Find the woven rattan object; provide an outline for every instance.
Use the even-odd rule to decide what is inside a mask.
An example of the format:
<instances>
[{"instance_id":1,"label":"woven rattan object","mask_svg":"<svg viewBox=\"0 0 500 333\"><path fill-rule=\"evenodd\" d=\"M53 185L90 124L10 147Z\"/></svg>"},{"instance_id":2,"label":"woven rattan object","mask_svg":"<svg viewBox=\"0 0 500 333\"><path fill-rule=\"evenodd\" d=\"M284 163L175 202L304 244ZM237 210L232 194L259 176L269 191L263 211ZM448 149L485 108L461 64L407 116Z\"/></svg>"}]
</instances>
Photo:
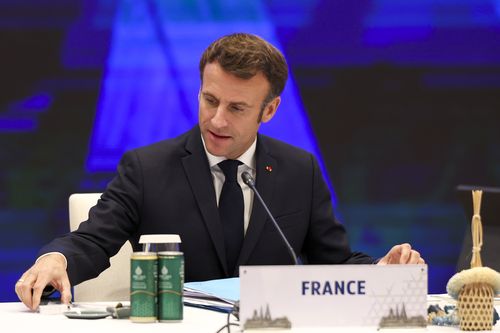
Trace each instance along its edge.
<instances>
[{"instance_id":1,"label":"woven rattan object","mask_svg":"<svg viewBox=\"0 0 500 333\"><path fill-rule=\"evenodd\" d=\"M472 191L473 203L473 215L471 227L473 244L472 253L471 268L460 272L456 274L448 281L447 288L448 293L453 297L457 299L458 316L460 320L460 329L470 331L491 330L493 325L494 303L494 296L498 291L500 287L500 274L488 267L482 267L481 255L480 255L483 239L483 234L480 211L482 191Z\"/></svg>"},{"instance_id":2,"label":"woven rattan object","mask_svg":"<svg viewBox=\"0 0 500 333\"><path fill-rule=\"evenodd\" d=\"M491 285L484 283L471 283L463 286L459 294L458 301L458 312L460 319L460 329L468 331L488 330L492 330L492 324L494 300L494 293Z\"/></svg>"}]
</instances>

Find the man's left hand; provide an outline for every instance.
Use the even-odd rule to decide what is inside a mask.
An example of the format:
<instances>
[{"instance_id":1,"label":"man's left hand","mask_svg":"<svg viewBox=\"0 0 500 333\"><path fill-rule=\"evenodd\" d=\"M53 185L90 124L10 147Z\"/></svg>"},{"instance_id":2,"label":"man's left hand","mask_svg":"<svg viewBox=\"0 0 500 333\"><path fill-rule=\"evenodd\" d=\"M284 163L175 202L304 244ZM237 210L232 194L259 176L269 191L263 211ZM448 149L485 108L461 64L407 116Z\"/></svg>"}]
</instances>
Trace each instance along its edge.
<instances>
[{"instance_id":1,"label":"man's left hand","mask_svg":"<svg viewBox=\"0 0 500 333\"><path fill-rule=\"evenodd\" d=\"M425 260L421 257L419 252L411 248L411 245L407 243L396 245L376 264L380 265L395 264L425 264Z\"/></svg>"}]
</instances>

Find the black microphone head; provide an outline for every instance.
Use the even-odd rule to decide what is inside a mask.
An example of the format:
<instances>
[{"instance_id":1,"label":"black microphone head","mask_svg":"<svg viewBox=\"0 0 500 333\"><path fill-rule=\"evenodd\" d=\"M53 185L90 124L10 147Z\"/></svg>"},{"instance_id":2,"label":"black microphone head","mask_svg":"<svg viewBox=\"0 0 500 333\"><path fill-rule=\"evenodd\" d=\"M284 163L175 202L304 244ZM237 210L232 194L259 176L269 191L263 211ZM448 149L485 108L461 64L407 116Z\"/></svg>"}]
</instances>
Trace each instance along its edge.
<instances>
[{"instance_id":1,"label":"black microphone head","mask_svg":"<svg viewBox=\"0 0 500 333\"><path fill-rule=\"evenodd\" d=\"M249 186L251 187L255 186L255 182L252 176L246 171L244 171L241 175L241 177L244 183Z\"/></svg>"}]
</instances>

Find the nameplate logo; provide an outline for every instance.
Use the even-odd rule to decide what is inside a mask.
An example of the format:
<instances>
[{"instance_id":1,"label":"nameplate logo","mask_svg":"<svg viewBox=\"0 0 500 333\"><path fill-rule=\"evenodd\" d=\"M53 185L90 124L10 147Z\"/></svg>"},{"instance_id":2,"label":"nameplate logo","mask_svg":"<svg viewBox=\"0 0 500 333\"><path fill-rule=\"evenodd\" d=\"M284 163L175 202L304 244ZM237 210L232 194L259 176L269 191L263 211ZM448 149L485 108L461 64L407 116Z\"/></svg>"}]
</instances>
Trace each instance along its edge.
<instances>
[{"instance_id":1,"label":"nameplate logo","mask_svg":"<svg viewBox=\"0 0 500 333\"><path fill-rule=\"evenodd\" d=\"M240 266L240 323L243 329L336 326L369 326L383 328L394 327L425 327L427 314L427 265L305 265L303 266Z\"/></svg>"}]
</instances>

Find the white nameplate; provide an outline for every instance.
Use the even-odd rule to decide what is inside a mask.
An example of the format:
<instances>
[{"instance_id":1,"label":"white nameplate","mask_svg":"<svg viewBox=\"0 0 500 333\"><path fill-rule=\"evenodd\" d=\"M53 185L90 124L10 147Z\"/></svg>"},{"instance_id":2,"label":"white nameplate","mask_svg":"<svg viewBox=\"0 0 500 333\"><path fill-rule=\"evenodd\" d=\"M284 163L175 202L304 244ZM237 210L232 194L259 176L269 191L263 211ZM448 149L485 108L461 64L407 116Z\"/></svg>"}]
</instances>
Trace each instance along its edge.
<instances>
[{"instance_id":1,"label":"white nameplate","mask_svg":"<svg viewBox=\"0 0 500 333\"><path fill-rule=\"evenodd\" d=\"M262 327L282 327L357 326L392 327L424 327L427 314L427 265L305 265L303 266L240 266L240 326L245 330Z\"/></svg>"}]
</instances>

